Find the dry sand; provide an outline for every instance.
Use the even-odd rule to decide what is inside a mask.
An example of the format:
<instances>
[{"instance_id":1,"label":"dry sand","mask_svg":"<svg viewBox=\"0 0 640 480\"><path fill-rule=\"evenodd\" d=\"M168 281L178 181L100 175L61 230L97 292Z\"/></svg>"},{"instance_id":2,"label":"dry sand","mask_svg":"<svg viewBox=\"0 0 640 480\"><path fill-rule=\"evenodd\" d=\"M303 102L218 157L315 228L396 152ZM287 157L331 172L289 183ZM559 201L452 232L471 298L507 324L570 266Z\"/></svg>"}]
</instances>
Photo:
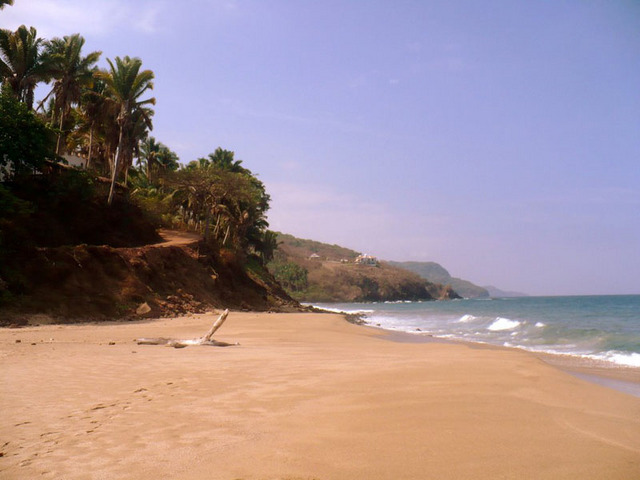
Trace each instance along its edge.
<instances>
[{"instance_id":1,"label":"dry sand","mask_svg":"<svg viewBox=\"0 0 640 480\"><path fill-rule=\"evenodd\" d=\"M401 343L390 341L383 332L346 323L340 316L313 314L261 314L232 312L215 339L242 344L225 348L194 346L181 349L135 345L133 338L156 336L195 338L206 332L215 317L205 316L103 325L49 325L16 329L0 329L0 478L5 479L401 479L640 479L640 398L588 383L551 366L526 352L436 343Z\"/></svg>"}]
</instances>

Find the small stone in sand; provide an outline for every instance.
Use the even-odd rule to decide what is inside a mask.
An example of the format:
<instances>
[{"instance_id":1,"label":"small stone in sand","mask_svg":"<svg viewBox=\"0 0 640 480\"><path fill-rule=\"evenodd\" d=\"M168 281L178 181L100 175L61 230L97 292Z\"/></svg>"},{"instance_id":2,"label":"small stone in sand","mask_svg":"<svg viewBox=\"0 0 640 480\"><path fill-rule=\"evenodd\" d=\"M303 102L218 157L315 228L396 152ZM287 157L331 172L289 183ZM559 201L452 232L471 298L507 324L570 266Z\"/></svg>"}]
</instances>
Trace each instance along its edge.
<instances>
[{"instance_id":1,"label":"small stone in sand","mask_svg":"<svg viewBox=\"0 0 640 480\"><path fill-rule=\"evenodd\" d=\"M108 346L109 345L114 345L117 343L113 342L109 342Z\"/></svg>"},{"instance_id":2,"label":"small stone in sand","mask_svg":"<svg viewBox=\"0 0 640 480\"><path fill-rule=\"evenodd\" d=\"M143 302L136 310L136 314L139 315L144 315L149 313L150 311L151 313L151 308L147 302Z\"/></svg>"}]
</instances>

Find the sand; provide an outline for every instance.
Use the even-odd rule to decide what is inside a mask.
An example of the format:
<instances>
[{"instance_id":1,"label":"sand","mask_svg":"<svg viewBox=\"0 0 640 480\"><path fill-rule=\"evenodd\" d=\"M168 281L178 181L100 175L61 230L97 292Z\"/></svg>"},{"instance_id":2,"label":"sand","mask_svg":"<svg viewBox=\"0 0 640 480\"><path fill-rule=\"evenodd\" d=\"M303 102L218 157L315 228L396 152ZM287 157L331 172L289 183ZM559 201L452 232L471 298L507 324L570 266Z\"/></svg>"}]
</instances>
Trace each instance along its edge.
<instances>
[{"instance_id":1,"label":"sand","mask_svg":"<svg viewBox=\"0 0 640 480\"><path fill-rule=\"evenodd\" d=\"M326 314L264 314L232 312L215 339L242 345L224 348L199 346L180 348L135 345L134 338L156 336L192 339L205 333L216 317L208 315L130 323L38 326L0 331L0 479L276 479L640 479L640 398L584 381L550 365L526 352L440 343L406 343L391 341L382 331L349 324L339 316Z\"/></svg>"}]
</instances>

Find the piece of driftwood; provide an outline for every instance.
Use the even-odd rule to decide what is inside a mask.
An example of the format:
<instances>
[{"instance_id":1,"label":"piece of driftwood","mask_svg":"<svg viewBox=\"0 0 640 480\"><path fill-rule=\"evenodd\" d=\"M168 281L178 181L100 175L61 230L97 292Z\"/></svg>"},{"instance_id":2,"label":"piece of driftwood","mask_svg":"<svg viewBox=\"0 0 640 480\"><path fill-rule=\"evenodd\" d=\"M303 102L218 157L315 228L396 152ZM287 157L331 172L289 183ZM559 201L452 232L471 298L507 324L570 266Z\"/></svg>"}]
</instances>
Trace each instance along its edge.
<instances>
[{"instance_id":1,"label":"piece of driftwood","mask_svg":"<svg viewBox=\"0 0 640 480\"><path fill-rule=\"evenodd\" d=\"M178 348L183 348L192 345L221 346L221 347L235 345L229 343L216 341L212 339L213 334L220 328L225 321L229 313L227 308L218 318L207 333L202 337L197 339L181 340L161 337L153 338L142 338L136 339L137 345L163 345Z\"/></svg>"}]
</instances>

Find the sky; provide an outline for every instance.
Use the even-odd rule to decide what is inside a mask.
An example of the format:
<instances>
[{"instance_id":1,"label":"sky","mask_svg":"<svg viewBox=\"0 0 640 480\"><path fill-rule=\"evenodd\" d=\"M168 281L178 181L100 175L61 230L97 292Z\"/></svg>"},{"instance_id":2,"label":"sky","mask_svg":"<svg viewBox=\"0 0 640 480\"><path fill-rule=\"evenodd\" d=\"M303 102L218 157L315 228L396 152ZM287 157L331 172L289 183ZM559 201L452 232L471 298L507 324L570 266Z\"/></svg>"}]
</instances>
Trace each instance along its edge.
<instances>
[{"instance_id":1,"label":"sky","mask_svg":"<svg viewBox=\"0 0 640 480\"><path fill-rule=\"evenodd\" d=\"M220 147L230 150L264 182L272 198L269 220L272 229L357 250L387 260L437 261L453 275L473 282L535 295L640 294L640 2L636 0L387 0L273 0L19 0L0 12L0 27L14 30L20 25L34 26L43 38L79 33L86 37L85 51L102 50L100 66L117 56L139 57L155 74L153 95L156 99L153 136L177 153L184 164Z\"/></svg>"}]
</instances>

